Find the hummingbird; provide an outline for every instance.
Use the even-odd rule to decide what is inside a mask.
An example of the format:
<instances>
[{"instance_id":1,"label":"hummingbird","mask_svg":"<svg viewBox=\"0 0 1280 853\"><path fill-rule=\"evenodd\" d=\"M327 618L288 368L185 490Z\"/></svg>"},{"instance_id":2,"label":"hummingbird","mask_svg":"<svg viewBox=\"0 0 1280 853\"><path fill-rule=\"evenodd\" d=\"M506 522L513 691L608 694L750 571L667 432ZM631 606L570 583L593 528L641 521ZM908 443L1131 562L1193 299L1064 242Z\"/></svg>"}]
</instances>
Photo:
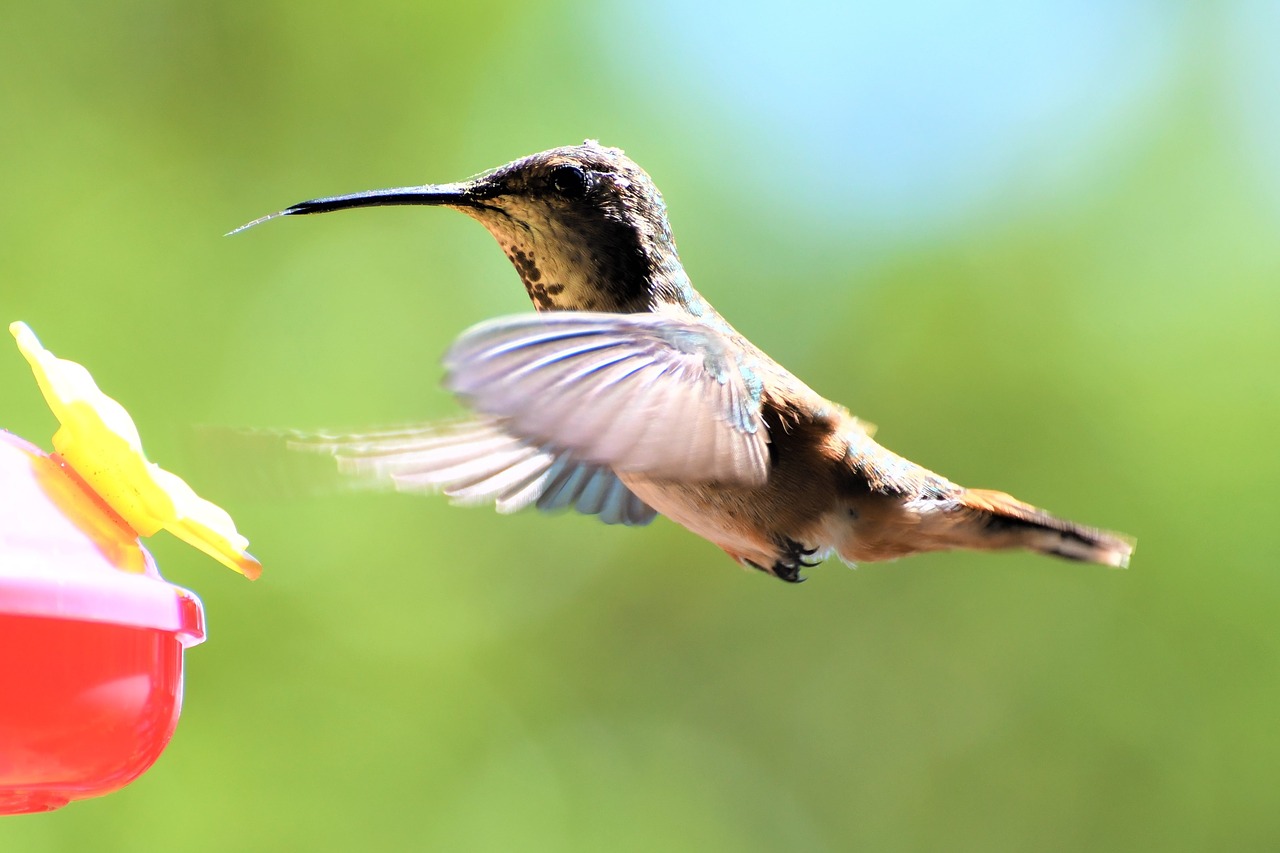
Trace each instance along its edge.
<instances>
[{"instance_id":1,"label":"hummingbird","mask_svg":"<svg viewBox=\"0 0 1280 853\"><path fill-rule=\"evenodd\" d=\"M353 435L317 435L298 443L336 455L343 471L405 491L440 492L463 504L494 504L499 511L572 509L610 524L645 525L661 514L716 545L738 563L792 583L833 553L850 565L933 551L1021 549L1115 567L1128 566L1132 539L1062 519L1000 491L965 488L888 450L873 439L874 427L816 392L739 333L694 289L677 253L663 198L647 173L620 150L590 140L524 157L464 181L377 190L306 200L237 228L236 232L270 219L389 204L449 207L478 220L495 238L522 281L536 312L485 321L461 333L444 356L445 383L474 414L462 420Z\"/></svg>"}]
</instances>

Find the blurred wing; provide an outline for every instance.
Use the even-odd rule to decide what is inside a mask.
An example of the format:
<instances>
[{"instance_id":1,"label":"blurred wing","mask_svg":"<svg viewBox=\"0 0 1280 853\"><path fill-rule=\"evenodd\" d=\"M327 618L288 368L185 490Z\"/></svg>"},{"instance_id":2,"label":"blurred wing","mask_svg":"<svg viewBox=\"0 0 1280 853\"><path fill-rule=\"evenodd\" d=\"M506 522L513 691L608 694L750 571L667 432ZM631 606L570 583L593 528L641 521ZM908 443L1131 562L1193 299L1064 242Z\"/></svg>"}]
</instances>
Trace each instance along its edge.
<instances>
[{"instance_id":1,"label":"blurred wing","mask_svg":"<svg viewBox=\"0 0 1280 853\"><path fill-rule=\"evenodd\" d=\"M446 385L479 412L501 419L506 430L538 447L555 447L594 465L661 478L761 485L767 477L768 434L760 415L762 385L749 360L723 334L703 325L650 314L628 315L574 312L556 312L513 316L482 323L461 334L446 356Z\"/></svg>"},{"instance_id":2,"label":"blurred wing","mask_svg":"<svg viewBox=\"0 0 1280 853\"><path fill-rule=\"evenodd\" d=\"M567 452L537 446L508 433L496 419L482 419L413 427L399 430L337 436L328 434L293 438L291 448L332 453L338 459L340 470L370 484L386 484L405 492L442 492L461 504L494 503L499 512L512 513L532 504L547 512L571 508L588 515L598 515L606 524L645 525L653 520L657 513L631 492L609 468L577 461Z\"/></svg>"}]
</instances>

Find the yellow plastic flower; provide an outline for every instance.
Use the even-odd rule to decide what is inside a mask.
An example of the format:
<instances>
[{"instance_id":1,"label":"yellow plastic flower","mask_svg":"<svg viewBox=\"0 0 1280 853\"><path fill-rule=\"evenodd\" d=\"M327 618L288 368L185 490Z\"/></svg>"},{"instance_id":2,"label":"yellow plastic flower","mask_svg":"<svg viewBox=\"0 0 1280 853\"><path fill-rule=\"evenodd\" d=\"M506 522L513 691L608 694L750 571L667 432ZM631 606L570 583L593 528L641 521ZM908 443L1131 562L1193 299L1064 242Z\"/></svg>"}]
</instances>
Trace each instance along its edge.
<instances>
[{"instance_id":1,"label":"yellow plastic flower","mask_svg":"<svg viewBox=\"0 0 1280 853\"><path fill-rule=\"evenodd\" d=\"M96 494L140 536L150 536L163 528L252 580L260 575L262 565L246 551L248 540L237 532L232 518L222 509L198 496L182 479L145 459L137 429L124 407L100 391L88 371L77 363L58 358L44 348L26 323L16 322L8 327L31 367L45 399L61 425L52 440L56 452Z\"/></svg>"}]
</instances>

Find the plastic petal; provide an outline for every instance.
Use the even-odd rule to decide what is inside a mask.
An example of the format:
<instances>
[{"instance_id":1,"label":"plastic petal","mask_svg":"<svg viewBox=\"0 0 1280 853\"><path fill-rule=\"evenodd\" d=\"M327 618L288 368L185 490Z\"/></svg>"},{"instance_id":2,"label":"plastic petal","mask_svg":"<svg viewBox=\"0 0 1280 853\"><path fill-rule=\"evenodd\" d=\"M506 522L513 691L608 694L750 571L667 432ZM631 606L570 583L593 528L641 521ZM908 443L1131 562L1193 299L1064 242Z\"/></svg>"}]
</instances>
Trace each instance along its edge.
<instances>
[{"instance_id":1,"label":"plastic petal","mask_svg":"<svg viewBox=\"0 0 1280 853\"><path fill-rule=\"evenodd\" d=\"M127 411L117 402L101 392L87 370L77 363L58 358L44 348L26 323L16 322L8 328L31 366L42 393L61 425L52 441L60 457L139 535L149 536L163 528L249 578L257 578L262 565L246 551L249 542L237 532L231 517L217 506L199 497L181 478L146 460L137 430Z\"/></svg>"}]
</instances>

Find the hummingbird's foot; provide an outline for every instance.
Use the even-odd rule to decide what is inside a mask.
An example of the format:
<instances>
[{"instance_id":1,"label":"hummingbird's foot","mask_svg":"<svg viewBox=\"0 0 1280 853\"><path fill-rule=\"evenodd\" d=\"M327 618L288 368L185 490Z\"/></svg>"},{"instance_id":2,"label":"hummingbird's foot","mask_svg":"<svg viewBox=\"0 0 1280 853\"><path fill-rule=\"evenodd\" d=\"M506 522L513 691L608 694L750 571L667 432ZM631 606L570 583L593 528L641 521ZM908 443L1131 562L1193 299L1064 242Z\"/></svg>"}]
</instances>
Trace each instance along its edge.
<instances>
[{"instance_id":1,"label":"hummingbird's foot","mask_svg":"<svg viewBox=\"0 0 1280 853\"><path fill-rule=\"evenodd\" d=\"M810 568L818 565L822 560L807 560L818 552L818 548L805 548L800 542L787 538L780 543L782 555L769 569L752 562L748 561L750 565L768 573L788 583L800 583L807 579L800 574L801 568Z\"/></svg>"}]
</instances>

